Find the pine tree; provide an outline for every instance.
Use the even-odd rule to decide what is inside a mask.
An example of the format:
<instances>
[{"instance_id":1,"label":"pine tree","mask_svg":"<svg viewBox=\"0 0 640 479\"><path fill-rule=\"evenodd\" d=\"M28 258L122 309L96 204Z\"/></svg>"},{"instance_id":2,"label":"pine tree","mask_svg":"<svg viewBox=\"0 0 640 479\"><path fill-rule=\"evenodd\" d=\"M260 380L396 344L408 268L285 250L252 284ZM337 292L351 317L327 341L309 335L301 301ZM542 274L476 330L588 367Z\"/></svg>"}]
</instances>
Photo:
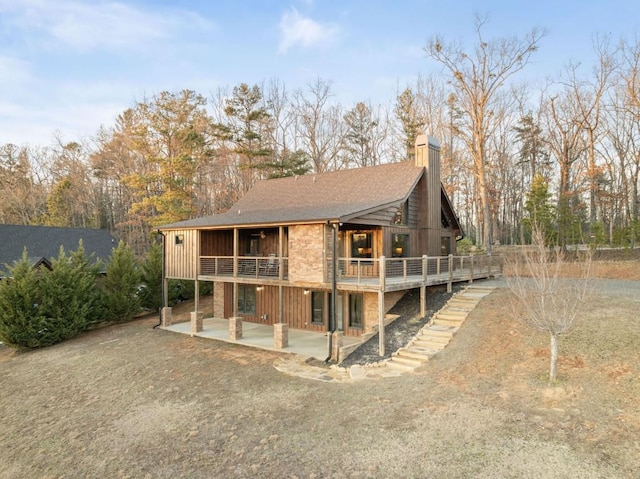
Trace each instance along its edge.
<instances>
[{"instance_id":1,"label":"pine tree","mask_svg":"<svg viewBox=\"0 0 640 479\"><path fill-rule=\"evenodd\" d=\"M137 294L141 279L141 275L136 263L132 250L122 240L113 251L106 268L106 277L102 284L105 297L106 313L106 320L118 322L125 322L132 318L141 311L140 300Z\"/></svg>"},{"instance_id":2,"label":"pine tree","mask_svg":"<svg viewBox=\"0 0 640 479\"><path fill-rule=\"evenodd\" d=\"M52 260L52 271L43 270L39 282L41 294L41 303L40 307L43 315L55 322L51 330L43 331L42 345L50 345L70 338L74 336L85 328L94 311L94 300L96 296L96 286L95 279L91 274L87 274L83 266L76 265L70 256L65 253L61 246L59 256Z\"/></svg>"},{"instance_id":3,"label":"pine tree","mask_svg":"<svg viewBox=\"0 0 640 479\"><path fill-rule=\"evenodd\" d=\"M40 306L41 300L38 285L38 274L32 267L27 255L27 250L25 249L21 259L8 268L8 275L0 283L0 341L12 347L40 347L39 332L48 330L52 327L51 321L43 315Z\"/></svg>"},{"instance_id":4,"label":"pine tree","mask_svg":"<svg viewBox=\"0 0 640 479\"><path fill-rule=\"evenodd\" d=\"M140 290L139 298L142 307L151 310L157 310L161 308L163 299L162 296L162 247L159 243L154 243L148 253L141 267L141 282L143 286Z\"/></svg>"},{"instance_id":5,"label":"pine tree","mask_svg":"<svg viewBox=\"0 0 640 479\"><path fill-rule=\"evenodd\" d=\"M551 195L548 188L548 182L540 175L536 175L532 181L531 188L525 206L525 210L529 216L523 219L526 231L531 238L531 231L540 231L543 235L546 245L554 243L557 238L554 226L556 217L556 213L551 201Z\"/></svg>"}]
</instances>

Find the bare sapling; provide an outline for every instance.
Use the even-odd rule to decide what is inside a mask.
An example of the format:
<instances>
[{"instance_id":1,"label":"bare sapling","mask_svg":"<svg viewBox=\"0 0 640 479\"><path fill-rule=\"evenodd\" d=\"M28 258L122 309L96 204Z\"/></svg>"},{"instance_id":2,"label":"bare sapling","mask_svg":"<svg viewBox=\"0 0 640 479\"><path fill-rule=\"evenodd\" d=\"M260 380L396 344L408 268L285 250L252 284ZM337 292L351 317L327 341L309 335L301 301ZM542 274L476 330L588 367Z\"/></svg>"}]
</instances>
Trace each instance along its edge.
<instances>
[{"instance_id":1,"label":"bare sapling","mask_svg":"<svg viewBox=\"0 0 640 479\"><path fill-rule=\"evenodd\" d=\"M566 335L572 330L584 311L588 308L587 301L594 291L592 264L593 256L590 248L580 252L571 268L572 274L568 274L566 255L560 247L547 247L545 243L545 235L539 228L532 232L532 246L510 261L511 276L507 278L507 283L512 294L512 311L515 318L533 329L548 333L550 337L550 362L549 379L553 384L557 379L557 371L559 340L560 336Z\"/></svg>"}]
</instances>

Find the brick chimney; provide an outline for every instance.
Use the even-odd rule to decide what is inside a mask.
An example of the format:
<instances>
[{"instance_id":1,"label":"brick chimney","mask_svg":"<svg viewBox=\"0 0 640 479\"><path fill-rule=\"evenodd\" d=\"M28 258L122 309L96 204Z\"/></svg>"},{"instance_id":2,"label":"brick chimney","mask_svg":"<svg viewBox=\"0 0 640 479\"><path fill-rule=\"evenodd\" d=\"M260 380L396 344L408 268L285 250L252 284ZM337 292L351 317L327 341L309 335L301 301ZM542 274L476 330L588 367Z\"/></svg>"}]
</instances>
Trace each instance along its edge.
<instances>
[{"instance_id":1,"label":"brick chimney","mask_svg":"<svg viewBox=\"0 0 640 479\"><path fill-rule=\"evenodd\" d=\"M425 229L426 236L423 240L427 245L428 255L439 255L441 251L442 221L441 220L441 190L440 167L440 144L434 137L423 134L417 136L415 144L415 160L416 166L420 166L425 168L425 193L423 197L426 203L425 208L427 213L424 218L420 218L420 227Z\"/></svg>"}]
</instances>

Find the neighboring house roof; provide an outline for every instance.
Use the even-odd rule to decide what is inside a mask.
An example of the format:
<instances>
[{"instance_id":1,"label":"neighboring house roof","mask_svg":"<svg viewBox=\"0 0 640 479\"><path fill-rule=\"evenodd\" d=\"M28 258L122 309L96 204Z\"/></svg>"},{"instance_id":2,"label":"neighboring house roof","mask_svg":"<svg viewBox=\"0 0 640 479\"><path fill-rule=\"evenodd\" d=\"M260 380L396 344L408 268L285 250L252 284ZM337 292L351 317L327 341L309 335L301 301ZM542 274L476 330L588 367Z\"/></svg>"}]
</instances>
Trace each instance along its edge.
<instances>
[{"instance_id":1,"label":"neighboring house roof","mask_svg":"<svg viewBox=\"0 0 640 479\"><path fill-rule=\"evenodd\" d=\"M162 226L161 229L171 229L263 224L283 224L301 222L316 222L332 220L346 222L364 213L393 204L399 204L407 198L424 173L424 168L416 166L412 161L401 162L368 167L262 181L258 183L241 199L230 208L226 213L189 220Z\"/></svg>"},{"instance_id":2,"label":"neighboring house roof","mask_svg":"<svg viewBox=\"0 0 640 479\"><path fill-rule=\"evenodd\" d=\"M77 250L81 238L87 256L94 254L96 259L108 260L113 248L117 246L116 241L106 229L68 228L41 226L13 225L0 225L0 274L4 269L5 264L11 265L21 258L25 247L30 261L35 265L42 263L50 263L51 258L58 258L61 245L67 253Z\"/></svg>"}]
</instances>

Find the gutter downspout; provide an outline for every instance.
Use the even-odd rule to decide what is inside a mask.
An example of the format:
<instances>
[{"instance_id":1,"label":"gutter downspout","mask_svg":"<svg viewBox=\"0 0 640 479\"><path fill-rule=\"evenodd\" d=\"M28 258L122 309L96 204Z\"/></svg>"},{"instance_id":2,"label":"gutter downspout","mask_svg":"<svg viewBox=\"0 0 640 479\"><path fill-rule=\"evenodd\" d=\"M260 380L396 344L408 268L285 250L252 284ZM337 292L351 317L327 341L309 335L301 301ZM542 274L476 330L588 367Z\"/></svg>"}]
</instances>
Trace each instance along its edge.
<instances>
[{"instance_id":1,"label":"gutter downspout","mask_svg":"<svg viewBox=\"0 0 640 479\"><path fill-rule=\"evenodd\" d=\"M336 322L336 307L337 285L337 271L338 263L337 240L339 223L333 223L332 246L332 289L330 310L329 321L328 356L325 360L325 364L331 360L332 352L333 333L335 332Z\"/></svg>"},{"instance_id":2,"label":"gutter downspout","mask_svg":"<svg viewBox=\"0 0 640 479\"><path fill-rule=\"evenodd\" d=\"M162 313L163 309L167 306L166 301L167 297L165 289L165 265L166 261L165 254L165 242L166 236L159 229L157 232L162 238L162 269L161 286L162 304L159 310L159 320L158 324L154 325L153 328L154 329L158 328L162 323Z\"/></svg>"}]
</instances>

